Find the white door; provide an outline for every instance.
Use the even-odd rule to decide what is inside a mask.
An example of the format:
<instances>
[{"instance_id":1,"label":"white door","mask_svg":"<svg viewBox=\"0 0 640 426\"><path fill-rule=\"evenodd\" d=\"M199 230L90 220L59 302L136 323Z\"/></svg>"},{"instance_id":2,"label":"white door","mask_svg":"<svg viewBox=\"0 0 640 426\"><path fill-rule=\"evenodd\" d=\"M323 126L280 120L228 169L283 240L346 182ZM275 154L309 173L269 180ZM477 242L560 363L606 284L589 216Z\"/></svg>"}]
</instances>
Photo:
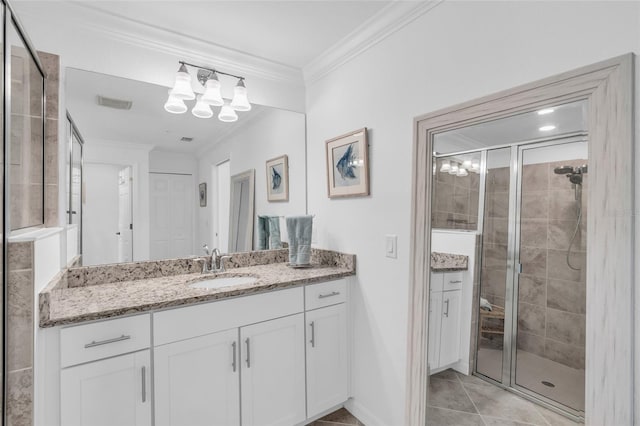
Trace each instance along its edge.
<instances>
[{"instance_id":1,"label":"white door","mask_svg":"<svg viewBox=\"0 0 640 426\"><path fill-rule=\"evenodd\" d=\"M431 370L437 369L440 365L440 347L441 325L442 299L442 292L430 292L429 311L429 324L428 347L428 364Z\"/></svg>"},{"instance_id":2,"label":"white door","mask_svg":"<svg viewBox=\"0 0 640 426\"><path fill-rule=\"evenodd\" d=\"M442 312L441 317L442 321L440 343L440 347L439 366L445 366L457 362L460 358L460 316L461 290L442 292Z\"/></svg>"},{"instance_id":3,"label":"white door","mask_svg":"<svg viewBox=\"0 0 640 426\"><path fill-rule=\"evenodd\" d=\"M193 197L194 189L191 175L185 175L150 173L150 256L152 260L183 257L193 254Z\"/></svg>"},{"instance_id":4,"label":"white door","mask_svg":"<svg viewBox=\"0 0 640 426\"><path fill-rule=\"evenodd\" d=\"M293 315L240 328L242 361L241 387L242 403L242 426L290 426L306 420L305 398L304 313Z\"/></svg>"},{"instance_id":5,"label":"white door","mask_svg":"<svg viewBox=\"0 0 640 426\"><path fill-rule=\"evenodd\" d=\"M118 184L120 165L106 164L84 163L83 180L86 191L83 208L82 233L83 245L82 243L83 266L110 263L116 263L118 259L118 222L119 188Z\"/></svg>"},{"instance_id":6,"label":"white door","mask_svg":"<svg viewBox=\"0 0 640 426\"><path fill-rule=\"evenodd\" d=\"M347 328L346 305L342 303L337 305L306 312L307 393L307 417L311 417L346 401L348 397L348 373Z\"/></svg>"},{"instance_id":7,"label":"white door","mask_svg":"<svg viewBox=\"0 0 640 426\"><path fill-rule=\"evenodd\" d=\"M229 251L229 221L230 199L230 161L228 160L216 166L217 189L216 194L216 206L212 209L217 218L213 221L216 225L216 246L224 253Z\"/></svg>"},{"instance_id":8,"label":"white door","mask_svg":"<svg viewBox=\"0 0 640 426\"><path fill-rule=\"evenodd\" d=\"M231 426L240 424L239 363L238 328L226 331L207 335L161 346L154 348L155 412L155 426Z\"/></svg>"},{"instance_id":9,"label":"white door","mask_svg":"<svg viewBox=\"0 0 640 426\"><path fill-rule=\"evenodd\" d=\"M151 426L150 359L149 349L134 353L63 369L61 373L61 424L65 426Z\"/></svg>"},{"instance_id":10,"label":"white door","mask_svg":"<svg viewBox=\"0 0 640 426\"><path fill-rule=\"evenodd\" d=\"M132 175L130 166L126 166L119 171L118 180L119 183L118 188L119 201L118 206L118 262L131 262L133 259L133 247L132 243L133 239L132 199Z\"/></svg>"}]
</instances>

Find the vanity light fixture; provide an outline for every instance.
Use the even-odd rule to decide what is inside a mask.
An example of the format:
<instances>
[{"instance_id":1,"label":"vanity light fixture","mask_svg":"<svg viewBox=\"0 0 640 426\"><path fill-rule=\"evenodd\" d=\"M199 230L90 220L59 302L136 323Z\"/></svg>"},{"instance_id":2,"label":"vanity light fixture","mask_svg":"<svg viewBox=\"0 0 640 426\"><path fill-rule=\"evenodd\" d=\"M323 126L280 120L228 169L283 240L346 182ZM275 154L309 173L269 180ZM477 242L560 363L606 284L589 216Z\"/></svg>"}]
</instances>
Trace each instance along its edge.
<instances>
[{"instance_id":1,"label":"vanity light fixture","mask_svg":"<svg viewBox=\"0 0 640 426\"><path fill-rule=\"evenodd\" d=\"M441 172L449 172L449 171L451 167L449 160L442 160L440 171Z\"/></svg>"},{"instance_id":2,"label":"vanity light fixture","mask_svg":"<svg viewBox=\"0 0 640 426\"><path fill-rule=\"evenodd\" d=\"M456 175L458 172L459 168L458 163L454 162L452 162L450 168L448 172L449 174Z\"/></svg>"},{"instance_id":3,"label":"vanity light fixture","mask_svg":"<svg viewBox=\"0 0 640 426\"><path fill-rule=\"evenodd\" d=\"M547 108L539 110L537 112L538 115L545 115L553 113L556 110L553 108Z\"/></svg>"},{"instance_id":4,"label":"vanity light fixture","mask_svg":"<svg viewBox=\"0 0 640 426\"><path fill-rule=\"evenodd\" d=\"M540 126L539 131L540 131L544 132L549 131L556 129L556 126L554 125L546 125L541 127Z\"/></svg>"},{"instance_id":5,"label":"vanity light fixture","mask_svg":"<svg viewBox=\"0 0 640 426\"><path fill-rule=\"evenodd\" d=\"M464 160L462 164L462 166L466 169L467 169L471 168L472 164L471 160Z\"/></svg>"},{"instance_id":6,"label":"vanity light fixture","mask_svg":"<svg viewBox=\"0 0 640 426\"><path fill-rule=\"evenodd\" d=\"M247 111L251 110L246 88L243 77L219 71L214 69L179 61L180 67L176 75L174 86L169 92L169 97L164 106L165 110L171 113L178 114L184 113L188 109L183 101L196 99L196 94L193 90L191 76L188 71L189 66L197 69L197 79L204 88L204 93L197 96L197 101L192 111L193 115L200 118L209 118L213 116L210 106L222 106L218 117L221 121L228 122L237 121L238 117L235 111ZM223 100L221 93L221 85L218 79L218 73L239 79L234 91L234 96L230 103Z\"/></svg>"},{"instance_id":7,"label":"vanity light fixture","mask_svg":"<svg viewBox=\"0 0 640 426\"><path fill-rule=\"evenodd\" d=\"M456 176L461 177L467 176L468 174L468 172L466 168L461 167L458 169L458 173L457 171Z\"/></svg>"}]
</instances>

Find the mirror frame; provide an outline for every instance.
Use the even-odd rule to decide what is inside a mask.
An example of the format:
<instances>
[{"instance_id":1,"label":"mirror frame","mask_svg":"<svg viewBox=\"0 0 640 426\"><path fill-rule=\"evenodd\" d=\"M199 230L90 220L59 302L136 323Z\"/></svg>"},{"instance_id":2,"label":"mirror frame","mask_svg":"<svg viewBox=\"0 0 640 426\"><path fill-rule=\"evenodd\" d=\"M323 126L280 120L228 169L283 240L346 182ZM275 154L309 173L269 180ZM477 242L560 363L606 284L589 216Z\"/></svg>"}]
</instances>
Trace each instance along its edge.
<instances>
[{"instance_id":1,"label":"mirror frame","mask_svg":"<svg viewBox=\"0 0 640 426\"><path fill-rule=\"evenodd\" d=\"M244 247L248 247L248 249L239 251L252 251L253 249L254 212L255 206L255 169L250 169L250 170L231 176L230 181L230 207L229 211L230 217L229 219L230 229L229 235L230 241L228 241L226 252L238 252L237 248L231 246L231 238L236 235L238 231L239 221L237 226L234 220L234 213L233 206L234 206L238 196L234 191L234 184L249 180L249 196L250 200L249 207L249 213L246 225L248 230L244 243Z\"/></svg>"},{"instance_id":2,"label":"mirror frame","mask_svg":"<svg viewBox=\"0 0 640 426\"><path fill-rule=\"evenodd\" d=\"M587 277L585 417L587 424L634 424L634 385L640 385L640 372L633 368L635 360L640 360L640 340L634 337L634 324L640 313L634 311L640 296L634 289L638 284L634 270L634 256L640 259L640 253L635 253L634 216L635 211L634 180L633 70L634 54L625 55L414 118L409 301L407 348L406 395L406 424L425 425L427 420L428 380L427 358L428 350L428 308L430 283L432 162L433 134L534 110L544 106L584 99L588 100L588 124L590 169L593 185L589 187L588 204L587 241L591 241L587 249Z\"/></svg>"}]
</instances>

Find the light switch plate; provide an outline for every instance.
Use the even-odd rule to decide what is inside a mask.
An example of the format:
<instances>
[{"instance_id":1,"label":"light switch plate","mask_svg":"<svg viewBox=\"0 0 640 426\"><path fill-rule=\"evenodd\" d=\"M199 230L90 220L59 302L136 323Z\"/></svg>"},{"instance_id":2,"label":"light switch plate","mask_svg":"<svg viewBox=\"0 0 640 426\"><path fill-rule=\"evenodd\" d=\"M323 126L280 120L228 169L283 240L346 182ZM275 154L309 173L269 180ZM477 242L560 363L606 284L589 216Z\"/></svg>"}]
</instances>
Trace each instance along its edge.
<instances>
[{"instance_id":1,"label":"light switch plate","mask_svg":"<svg viewBox=\"0 0 640 426\"><path fill-rule=\"evenodd\" d=\"M397 235L386 235L385 238L386 240L385 245L385 249L386 257L393 258L397 258Z\"/></svg>"}]
</instances>

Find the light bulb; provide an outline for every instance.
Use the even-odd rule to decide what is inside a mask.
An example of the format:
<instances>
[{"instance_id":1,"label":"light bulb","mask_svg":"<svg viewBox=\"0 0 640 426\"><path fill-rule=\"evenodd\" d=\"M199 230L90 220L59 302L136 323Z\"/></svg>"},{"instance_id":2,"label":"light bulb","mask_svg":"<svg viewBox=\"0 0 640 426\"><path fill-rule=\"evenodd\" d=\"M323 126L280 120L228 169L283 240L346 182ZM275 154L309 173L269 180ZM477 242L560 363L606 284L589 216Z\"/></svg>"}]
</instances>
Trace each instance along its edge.
<instances>
[{"instance_id":1,"label":"light bulb","mask_svg":"<svg viewBox=\"0 0 640 426\"><path fill-rule=\"evenodd\" d=\"M188 109L183 100L175 97L170 94L166 103L164 104L164 108L167 112L175 114L181 114L187 111Z\"/></svg>"},{"instance_id":2,"label":"light bulb","mask_svg":"<svg viewBox=\"0 0 640 426\"><path fill-rule=\"evenodd\" d=\"M468 174L467 170L464 168L460 167L456 174L456 176L461 177L467 176Z\"/></svg>"},{"instance_id":3,"label":"light bulb","mask_svg":"<svg viewBox=\"0 0 640 426\"><path fill-rule=\"evenodd\" d=\"M234 109L227 103L225 103L222 107L218 117L219 120L225 122L233 122L237 121L238 117Z\"/></svg>"},{"instance_id":4,"label":"light bulb","mask_svg":"<svg viewBox=\"0 0 640 426\"><path fill-rule=\"evenodd\" d=\"M478 171L480 167L480 163L476 160L473 160L475 161L472 161L471 166L472 169L478 169Z\"/></svg>"},{"instance_id":5,"label":"light bulb","mask_svg":"<svg viewBox=\"0 0 640 426\"><path fill-rule=\"evenodd\" d=\"M191 78L185 65L181 64L180 70L176 73L176 77L173 89L171 91L172 96L182 100L191 100L195 99L195 94L191 86Z\"/></svg>"},{"instance_id":6,"label":"light bulb","mask_svg":"<svg viewBox=\"0 0 640 426\"><path fill-rule=\"evenodd\" d=\"M234 110L239 111L247 111L251 110L251 105L248 100L247 94L247 90L244 84L244 80L240 78L234 90L234 96L232 100L230 105Z\"/></svg>"},{"instance_id":7,"label":"light bulb","mask_svg":"<svg viewBox=\"0 0 640 426\"><path fill-rule=\"evenodd\" d=\"M472 165L472 164L471 160L464 160L462 164L462 165L465 169L469 169Z\"/></svg>"},{"instance_id":8,"label":"light bulb","mask_svg":"<svg viewBox=\"0 0 640 426\"><path fill-rule=\"evenodd\" d=\"M454 162L452 162L448 173L453 175L457 174L457 173L459 169L458 163Z\"/></svg>"},{"instance_id":9,"label":"light bulb","mask_svg":"<svg viewBox=\"0 0 640 426\"><path fill-rule=\"evenodd\" d=\"M213 116L213 113L209 105L203 101L203 95L198 95L196 104L192 110L193 115L199 118L209 118Z\"/></svg>"},{"instance_id":10,"label":"light bulb","mask_svg":"<svg viewBox=\"0 0 640 426\"><path fill-rule=\"evenodd\" d=\"M441 172L447 172L450 170L451 166L449 160L442 160L440 171Z\"/></svg>"},{"instance_id":11,"label":"light bulb","mask_svg":"<svg viewBox=\"0 0 640 426\"><path fill-rule=\"evenodd\" d=\"M542 109L537 111L537 114L540 115L546 115L554 112L556 110L553 108L545 108L547 109Z\"/></svg>"},{"instance_id":12,"label":"light bulb","mask_svg":"<svg viewBox=\"0 0 640 426\"><path fill-rule=\"evenodd\" d=\"M218 79L217 73L214 72L207 80L205 86L205 91L202 97L202 101L212 106L222 106L224 103L223 99L221 95L221 85Z\"/></svg>"},{"instance_id":13,"label":"light bulb","mask_svg":"<svg viewBox=\"0 0 640 426\"><path fill-rule=\"evenodd\" d=\"M557 127L554 125L546 125L539 128L539 131L543 131L542 132L554 130Z\"/></svg>"}]
</instances>

